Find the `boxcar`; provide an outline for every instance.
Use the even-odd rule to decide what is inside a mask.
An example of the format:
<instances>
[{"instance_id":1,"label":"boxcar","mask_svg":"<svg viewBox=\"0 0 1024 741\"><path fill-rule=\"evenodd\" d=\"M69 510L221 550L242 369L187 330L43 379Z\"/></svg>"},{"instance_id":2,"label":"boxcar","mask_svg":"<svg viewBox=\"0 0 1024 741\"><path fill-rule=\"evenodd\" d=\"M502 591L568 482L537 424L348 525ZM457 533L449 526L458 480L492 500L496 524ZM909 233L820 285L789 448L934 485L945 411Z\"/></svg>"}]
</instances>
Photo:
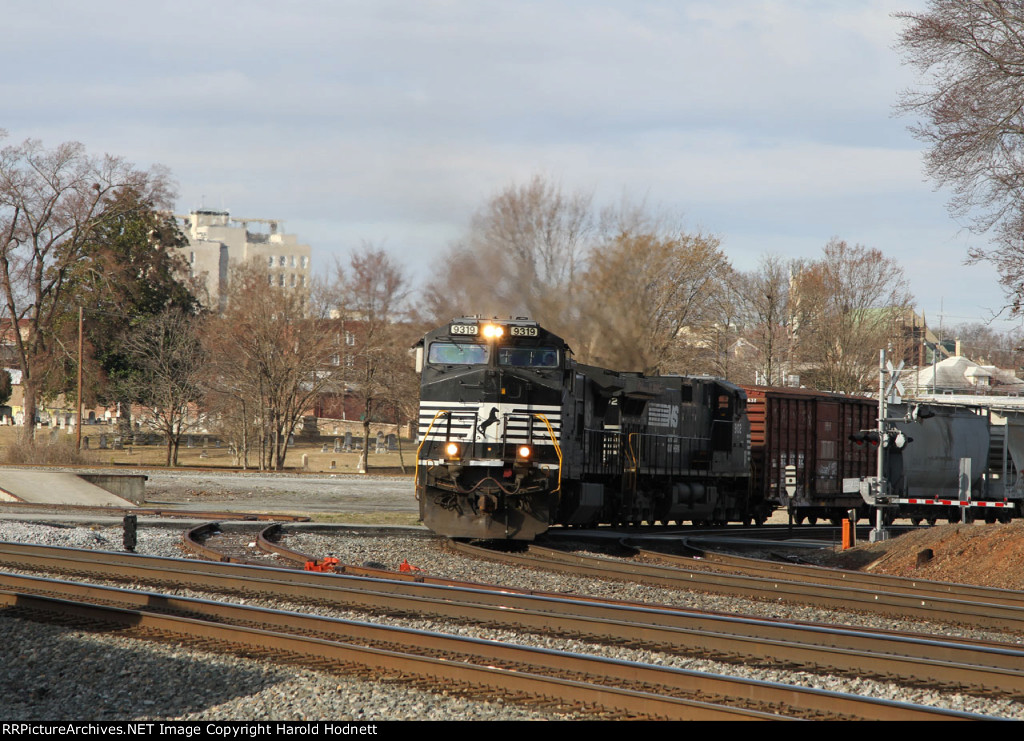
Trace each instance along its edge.
<instances>
[{"instance_id":1,"label":"boxcar","mask_svg":"<svg viewBox=\"0 0 1024 741\"><path fill-rule=\"evenodd\" d=\"M877 447L852 443L851 436L857 431L877 428L877 401L868 398L801 389L745 386L751 435L751 485L760 497L774 505L788 508L797 522L807 519L814 524L819 518L840 521L850 508L864 508L864 502L858 494L843 494L843 479L870 476L875 474ZM791 498L785 486L785 469L787 465L796 465L796 492Z\"/></svg>"}]
</instances>

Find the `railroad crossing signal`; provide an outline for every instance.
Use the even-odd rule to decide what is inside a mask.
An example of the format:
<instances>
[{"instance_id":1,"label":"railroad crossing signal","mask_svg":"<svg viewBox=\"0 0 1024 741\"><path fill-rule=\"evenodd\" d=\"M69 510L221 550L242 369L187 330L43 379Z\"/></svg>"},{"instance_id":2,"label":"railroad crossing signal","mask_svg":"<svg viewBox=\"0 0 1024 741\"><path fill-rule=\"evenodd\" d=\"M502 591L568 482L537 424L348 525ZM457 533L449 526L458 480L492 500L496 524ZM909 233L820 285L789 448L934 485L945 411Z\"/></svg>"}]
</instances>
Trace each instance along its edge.
<instances>
[{"instance_id":1,"label":"railroad crossing signal","mask_svg":"<svg viewBox=\"0 0 1024 741\"><path fill-rule=\"evenodd\" d=\"M904 361L901 360L898 366L894 368L890 360L886 360L885 364L885 368L890 376L890 379L885 390L885 397L889 404L896 404L900 403L905 390L899 379L900 374L904 366Z\"/></svg>"}]
</instances>

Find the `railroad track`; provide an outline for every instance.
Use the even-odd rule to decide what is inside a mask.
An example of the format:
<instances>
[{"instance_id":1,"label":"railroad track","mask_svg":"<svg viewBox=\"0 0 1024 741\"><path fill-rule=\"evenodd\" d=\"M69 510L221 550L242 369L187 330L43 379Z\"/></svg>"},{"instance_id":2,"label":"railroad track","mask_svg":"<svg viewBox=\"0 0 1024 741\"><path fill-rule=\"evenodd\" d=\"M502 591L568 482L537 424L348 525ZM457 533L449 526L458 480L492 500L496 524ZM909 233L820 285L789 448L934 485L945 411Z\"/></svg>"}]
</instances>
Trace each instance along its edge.
<instances>
[{"instance_id":1,"label":"railroad track","mask_svg":"<svg viewBox=\"0 0 1024 741\"><path fill-rule=\"evenodd\" d=\"M644 560L684 568L696 568L706 570L720 569L745 575L774 579L781 578L791 581L802 581L830 587L844 587L910 594L920 598L952 598L988 604L1003 605L1024 608L1024 593L1011 590L974 585L935 581L830 568L812 565L771 561L702 549L689 542L689 547L700 553L700 559L635 546L638 557Z\"/></svg>"},{"instance_id":2,"label":"railroad track","mask_svg":"<svg viewBox=\"0 0 1024 741\"><path fill-rule=\"evenodd\" d=\"M284 535L284 524L275 523L255 529L233 529L229 534L221 531L219 523L213 522L200 525L185 532L181 539L186 550L203 559L218 562L301 569L311 571L400 580L439 585L497 589L511 592L534 593L530 591L473 582L436 577L412 571L398 572L380 568L341 563L338 559L331 557L320 557L286 547L281 542ZM272 562L268 561L267 555L277 556L280 560Z\"/></svg>"},{"instance_id":3,"label":"railroad track","mask_svg":"<svg viewBox=\"0 0 1024 741\"><path fill-rule=\"evenodd\" d=\"M7 589L51 590L63 594L63 588L4 578L0 604L31 614L85 620L94 625L113 625L144 638L200 641L204 647L252 654L324 669L358 674L365 677L403 679L434 690L442 686L446 692L501 697L522 702L550 704L587 716L614 718L733 720L780 718L777 714L670 695L671 691L696 697L709 697L706 685L702 688L696 678L651 667L649 671L625 670L625 663L425 632L404 630L308 615L105 588L89 587L89 598L105 601L106 605L49 597L30 596ZM181 615L158 613L138 607L117 607L116 602L150 604L158 600L169 611L178 611ZM790 713L815 716L813 712L790 706ZM724 689L732 689L727 678L722 678ZM761 704L770 706L773 700L768 696Z\"/></svg>"},{"instance_id":4,"label":"railroad track","mask_svg":"<svg viewBox=\"0 0 1024 741\"><path fill-rule=\"evenodd\" d=\"M121 516L128 515L217 520L254 521L310 522L311 518L305 515L272 514L221 510L193 510L145 506L126 508L102 507L87 505L63 504L47 504L35 502L3 501L3 509L8 510L30 512L50 512L59 513L96 514L104 516Z\"/></svg>"},{"instance_id":5,"label":"railroad track","mask_svg":"<svg viewBox=\"0 0 1024 741\"><path fill-rule=\"evenodd\" d=\"M187 561L110 553L0 544L0 562L12 566L44 568L98 578L120 578L148 584L168 584L282 601L310 601L337 608L449 619L489 626L561 634L600 643L635 646L675 654L697 655L745 663L755 662L862 676L897 677L908 683L987 696L1024 697L1024 652L1012 647L972 641L945 642L873 632L704 613L669 608L500 591L270 569L223 563Z\"/></svg>"},{"instance_id":6,"label":"railroad track","mask_svg":"<svg viewBox=\"0 0 1024 741\"><path fill-rule=\"evenodd\" d=\"M728 571L709 569L691 559L684 568L577 554L534 546L526 553L502 553L460 543L454 546L458 550L526 567L545 569L606 579L620 580L676 589L690 589L725 595L811 605L825 608L874 613L894 617L987 628L1000 631L1024 632L1024 604L1019 593L952 584L930 583L876 575L876 580L848 583L838 574L819 580L808 575L834 571L805 569L801 572L767 571L765 566L753 565L747 572L735 560Z\"/></svg>"},{"instance_id":7,"label":"railroad track","mask_svg":"<svg viewBox=\"0 0 1024 741\"><path fill-rule=\"evenodd\" d=\"M574 712L603 717L666 719L763 719L785 717L825 719L956 719L976 716L873 699L549 650L302 614L26 576L0 575L0 605L19 614L88 622L93 625L118 627L142 638L199 641L206 647L246 652L311 666L366 675L409 678L425 687L504 697L532 703L555 703Z\"/></svg>"}]
</instances>

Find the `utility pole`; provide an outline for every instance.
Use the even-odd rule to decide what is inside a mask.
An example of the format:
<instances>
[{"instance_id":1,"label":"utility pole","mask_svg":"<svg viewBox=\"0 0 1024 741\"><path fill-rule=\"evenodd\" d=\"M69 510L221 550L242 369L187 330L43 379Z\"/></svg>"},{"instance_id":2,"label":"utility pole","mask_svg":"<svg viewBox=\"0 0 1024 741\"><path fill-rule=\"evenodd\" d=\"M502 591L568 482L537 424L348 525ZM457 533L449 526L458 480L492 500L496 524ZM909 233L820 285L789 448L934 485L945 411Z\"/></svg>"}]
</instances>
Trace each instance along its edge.
<instances>
[{"instance_id":1,"label":"utility pole","mask_svg":"<svg viewBox=\"0 0 1024 741\"><path fill-rule=\"evenodd\" d=\"M877 454L876 475L877 488L876 497L886 499L888 494L888 483L886 477L885 457L887 452L886 435L887 395L886 382L887 378L886 353L884 349L879 353L879 383L877 432L879 443ZM884 508L877 505L875 509L876 521L875 528L871 531L870 542L876 542L889 539L889 532L885 529Z\"/></svg>"},{"instance_id":2,"label":"utility pole","mask_svg":"<svg viewBox=\"0 0 1024 741\"><path fill-rule=\"evenodd\" d=\"M83 412L82 392L83 388L83 309L80 305L78 315L78 339L77 368L77 393L76 450L81 452L82 436Z\"/></svg>"}]
</instances>

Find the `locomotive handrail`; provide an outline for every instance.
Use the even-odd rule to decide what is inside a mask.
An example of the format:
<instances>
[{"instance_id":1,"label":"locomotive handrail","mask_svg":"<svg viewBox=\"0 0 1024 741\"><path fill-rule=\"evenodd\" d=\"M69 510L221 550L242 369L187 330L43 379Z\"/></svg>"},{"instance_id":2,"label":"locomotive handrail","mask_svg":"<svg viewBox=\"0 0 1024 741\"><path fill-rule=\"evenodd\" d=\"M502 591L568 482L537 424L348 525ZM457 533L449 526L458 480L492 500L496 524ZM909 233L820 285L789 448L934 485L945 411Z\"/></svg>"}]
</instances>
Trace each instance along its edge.
<instances>
[{"instance_id":1,"label":"locomotive handrail","mask_svg":"<svg viewBox=\"0 0 1024 741\"><path fill-rule=\"evenodd\" d=\"M563 462L563 458L560 446L551 424L544 414L533 412L534 413L505 414L506 418L513 416L528 416L540 419L546 427L558 460L557 479L557 485L551 493L559 493L561 486L561 477ZM443 409L435 413L416 450L416 470L414 476L414 487L416 491L416 499L418 499L419 467L420 455L422 448L429 438L432 430L439 417L446 416L450 418L455 414L460 414L451 410ZM474 443L476 430L474 426ZM503 426L507 433L507 426Z\"/></svg>"},{"instance_id":2,"label":"locomotive handrail","mask_svg":"<svg viewBox=\"0 0 1024 741\"><path fill-rule=\"evenodd\" d=\"M632 432L626 435L626 450L630 463L629 467L624 467L623 484L627 486L630 492L635 496L637 488L637 478L639 467L639 456L633 447L634 438L642 433Z\"/></svg>"},{"instance_id":3,"label":"locomotive handrail","mask_svg":"<svg viewBox=\"0 0 1024 741\"><path fill-rule=\"evenodd\" d=\"M560 493L562 468L563 458L559 443L556 438L551 424L545 415L536 412L532 414L543 422L547 428L558 459L557 484L556 488L552 490L552 493Z\"/></svg>"},{"instance_id":4,"label":"locomotive handrail","mask_svg":"<svg viewBox=\"0 0 1024 741\"><path fill-rule=\"evenodd\" d=\"M450 410L439 410L434 416L417 449L416 454L416 462L414 478L414 489L416 501L419 497L418 486L420 452L423 446L427 441L431 431L439 416L450 416Z\"/></svg>"},{"instance_id":5,"label":"locomotive handrail","mask_svg":"<svg viewBox=\"0 0 1024 741\"><path fill-rule=\"evenodd\" d=\"M626 449L632 464L632 468L626 470L635 476L639 472L644 451L642 445L644 440L655 440L660 439L674 441L686 442L690 445L688 451L691 455L695 452L707 452L702 445L710 443L711 437L695 436L680 436L635 432L631 432L626 435L627 444ZM684 466L680 460L673 469L679 472L695 470L691 461ZM671 466L671 461L665 458L664 462L666 466ZM640 444L634 449L634 439L638 440ZM657 459L653 464L656 468L659 464ZM652 464L647 460L648 470Z\"/></svg>"},{"instance_id":6,"label":"locomotive handrail","mask_svg":"<svg viewBox=\"0 0 1024 741\"><path fill-rule=\"evenodd\" d=\"M508 427L507 423L509 419L518 417L533 418L538 418L544 423L546 427L558 460L557 481L557 485L552 491L552 493L559 493L561 485L561 477L563 462L563 458L560 446L551 424L546 416L537 412L510 412L503 415L505 422L503 423L502 444L504 446L508 444ZM527 432L527 439L528 443L532 444L533 440L532 426Z\"/></svg>"},{"instance_id":7,"label":"locomotive handrail","mask_svg":"<svg viewBox=\"0 0 1024 741\"><path fill-rule=\"evenodd\" d=\"M641 435L641 433L631 432L626 434L627 445L626 450L632 466L627 470L634 472L639 468L639 457L636 451L634 451L633 442L635 438Z\"/></svg>"}]
</instances>

